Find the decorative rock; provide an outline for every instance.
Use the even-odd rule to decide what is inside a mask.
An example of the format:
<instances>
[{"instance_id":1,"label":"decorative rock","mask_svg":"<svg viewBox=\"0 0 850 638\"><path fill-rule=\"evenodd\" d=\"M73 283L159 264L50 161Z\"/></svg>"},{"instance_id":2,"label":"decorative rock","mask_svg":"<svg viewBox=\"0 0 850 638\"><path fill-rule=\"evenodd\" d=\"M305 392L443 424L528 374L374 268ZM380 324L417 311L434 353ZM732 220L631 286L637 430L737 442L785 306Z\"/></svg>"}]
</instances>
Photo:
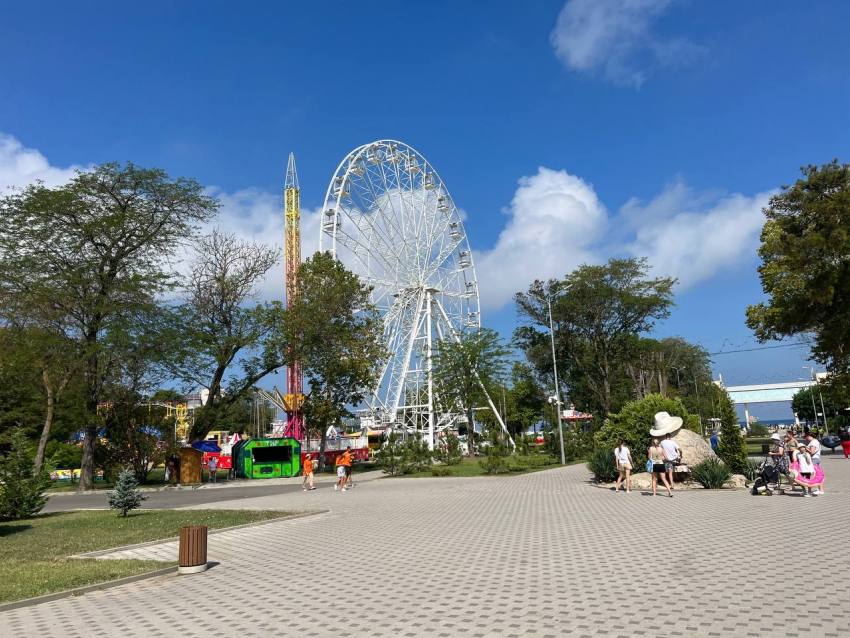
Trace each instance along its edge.
<instances>
[{"instance_id":1,"label":"decorative rock","mask_svg":"<svg viewBox=\"0 0 850 638\"><path fill-rule=\"evenodd\" d=\"M683 462L690 467L693 467L702 461L708 458L717 458L709 443L704 440L701 436L689 430L682 428L675 433L672 438L678 444L682 451Z\"/></svg>"},{"instance_id":2,"label":"decorative rock","mask_svg":"<svg viewBox=\"0 0 850 638\"><path fill-rule=\"evenodd\" d=\"M747 480L745 476L741 475L733 475L728 484L731 488L742 488L746 487Z\"/></svg>"}]
</instances>

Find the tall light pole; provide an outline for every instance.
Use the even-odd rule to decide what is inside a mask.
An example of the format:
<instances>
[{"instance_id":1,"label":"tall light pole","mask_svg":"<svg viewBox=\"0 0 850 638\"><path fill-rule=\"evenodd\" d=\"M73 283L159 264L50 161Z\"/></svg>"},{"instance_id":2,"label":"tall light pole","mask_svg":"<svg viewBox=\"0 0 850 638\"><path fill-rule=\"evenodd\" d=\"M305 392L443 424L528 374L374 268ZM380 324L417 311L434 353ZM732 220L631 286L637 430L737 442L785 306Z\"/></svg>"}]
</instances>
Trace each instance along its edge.
<instances>
[{"instance_id":1,"label":"tall light pole","mask_svg":"<svg viewBox=\"0 0 850 638\"><path fill-rule=\"evenodd\" d=\"M813 406L813 411L815 423L816 428L818 424L818 414L816 409L816 405L814 395L814 387L811 385L810 390ZM810 377L813 382L815 378L814 375L813 367L810 368L803 365L803 369L806 369L810 371Z\"/></svg>"},{"instance_id":2,"label":"tall light pole","mask_svg":"<svg viewBox=\"0 0 850 638\"><path fill-rule=\"evenodd\" d=\"M563 434L561 420L561 404L559 380L557 369L554 331L551 302L551 290L550 294L547 298L548 312L550 328L550 334L552 351L556 406L556 421L559 435L561 462L565 466L565 454Z\"/></svg>"}]
</instances>

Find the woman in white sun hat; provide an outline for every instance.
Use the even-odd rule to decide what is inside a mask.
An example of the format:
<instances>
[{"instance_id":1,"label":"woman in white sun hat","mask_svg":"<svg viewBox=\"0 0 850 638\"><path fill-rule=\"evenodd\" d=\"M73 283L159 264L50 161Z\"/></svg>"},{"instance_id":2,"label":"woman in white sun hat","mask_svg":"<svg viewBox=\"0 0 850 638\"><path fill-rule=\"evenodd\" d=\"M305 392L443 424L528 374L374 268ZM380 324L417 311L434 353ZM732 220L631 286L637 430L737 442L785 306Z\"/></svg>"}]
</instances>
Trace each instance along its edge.
<instances>
[{"instance_id":1,"label":"woman in white sun hat","mask_svg":"<svg viewBox=\"0 0 850 638\"><path fill-rule=\"evenodd\" d=\"M667 412L660 412L655 414L655 427L650 431L650 435L654 437L664 437L660 444L664 460L665 472L669 483L668 487L669 491L674 489L674 468L681 458L681 449L677 443L672 439L672 435L682 427L683 422L682 418L669 415Z\"/></svg>"}]
</instances>

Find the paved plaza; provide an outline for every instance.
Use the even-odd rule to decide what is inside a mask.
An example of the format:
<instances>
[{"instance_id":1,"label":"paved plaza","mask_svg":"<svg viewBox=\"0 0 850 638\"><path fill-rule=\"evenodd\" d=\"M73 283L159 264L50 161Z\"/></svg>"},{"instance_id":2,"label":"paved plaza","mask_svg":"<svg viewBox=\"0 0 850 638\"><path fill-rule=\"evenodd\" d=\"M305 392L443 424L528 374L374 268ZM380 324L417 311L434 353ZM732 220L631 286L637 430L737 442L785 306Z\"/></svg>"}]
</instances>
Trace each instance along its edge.
<instances>
[{"instance_id":1,"label":"paved plaza","mask_svg":"<svg viewBox=\"0 0 850 638\"><path fill-rule=\"evenodd\" d=\"M198 507L305 510L329 510L324 514L209 535L210 560L219 563L206 573L193 576L170 575L0 614L0 636L114 637L121 636L195 637L342 636L514 637L533 636L770 636L812 638L850 635L850 611L843 605L850 580L850 555L843 549L850 529L850 460L828 453L823 457L829 495L806 500L796 496L753 497L744 491L681 491L672 499L614 492L590 486L584 465L513 477L370 480L343 494L327 489L227 501ZM811 581L798 580L788 567L789 560L804 555L813 559ZM174 543L135 550L133 556L177 557Z\"/></svg>"}]
</instances>

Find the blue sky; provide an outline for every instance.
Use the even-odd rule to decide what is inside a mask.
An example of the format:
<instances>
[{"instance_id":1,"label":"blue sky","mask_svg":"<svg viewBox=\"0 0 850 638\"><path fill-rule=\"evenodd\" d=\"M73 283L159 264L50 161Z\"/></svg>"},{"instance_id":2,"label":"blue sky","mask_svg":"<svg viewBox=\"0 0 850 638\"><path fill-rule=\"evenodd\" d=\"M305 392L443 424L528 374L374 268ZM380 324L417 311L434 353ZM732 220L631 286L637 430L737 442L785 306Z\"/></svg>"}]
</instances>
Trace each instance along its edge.
<instances>
[{"instance_id":1,"label":"blue sky","mask_svg":"<svg viewBox=\"0 0 850 638\"><path fill-rule=\"evenodd\" d=\"M744 323L744 308L762 297L756 271L760 208L774 189L797 178L799 165L847 158L850 88L845 80L850 58L845 29L850 20L850 4L844 2L619 0L542 0L480 3L317 2L173 3L31 2L5 6L0 35L0 185L67 179L68 168L115 160L158 166L215 187L225 204L223 225L271 242L280 242L279 198L289 151L296 152L305 215L320 208L333 169L351 148L377 138L395 138L414 146L435 165L465 214L468 235L475 252L486 324L509 334L516 322L510 295L536 277L561 275L584 261L602 261L611 256L647 255L657 272L681 278L676 310L659 331L702 343L710 352L756 347ZM715 368L728 384L794 380L807 360L802 348L779 349L715 356ZM755 411L762 417L787 416L786 406Z\"/></svg>"}]
</instances>

